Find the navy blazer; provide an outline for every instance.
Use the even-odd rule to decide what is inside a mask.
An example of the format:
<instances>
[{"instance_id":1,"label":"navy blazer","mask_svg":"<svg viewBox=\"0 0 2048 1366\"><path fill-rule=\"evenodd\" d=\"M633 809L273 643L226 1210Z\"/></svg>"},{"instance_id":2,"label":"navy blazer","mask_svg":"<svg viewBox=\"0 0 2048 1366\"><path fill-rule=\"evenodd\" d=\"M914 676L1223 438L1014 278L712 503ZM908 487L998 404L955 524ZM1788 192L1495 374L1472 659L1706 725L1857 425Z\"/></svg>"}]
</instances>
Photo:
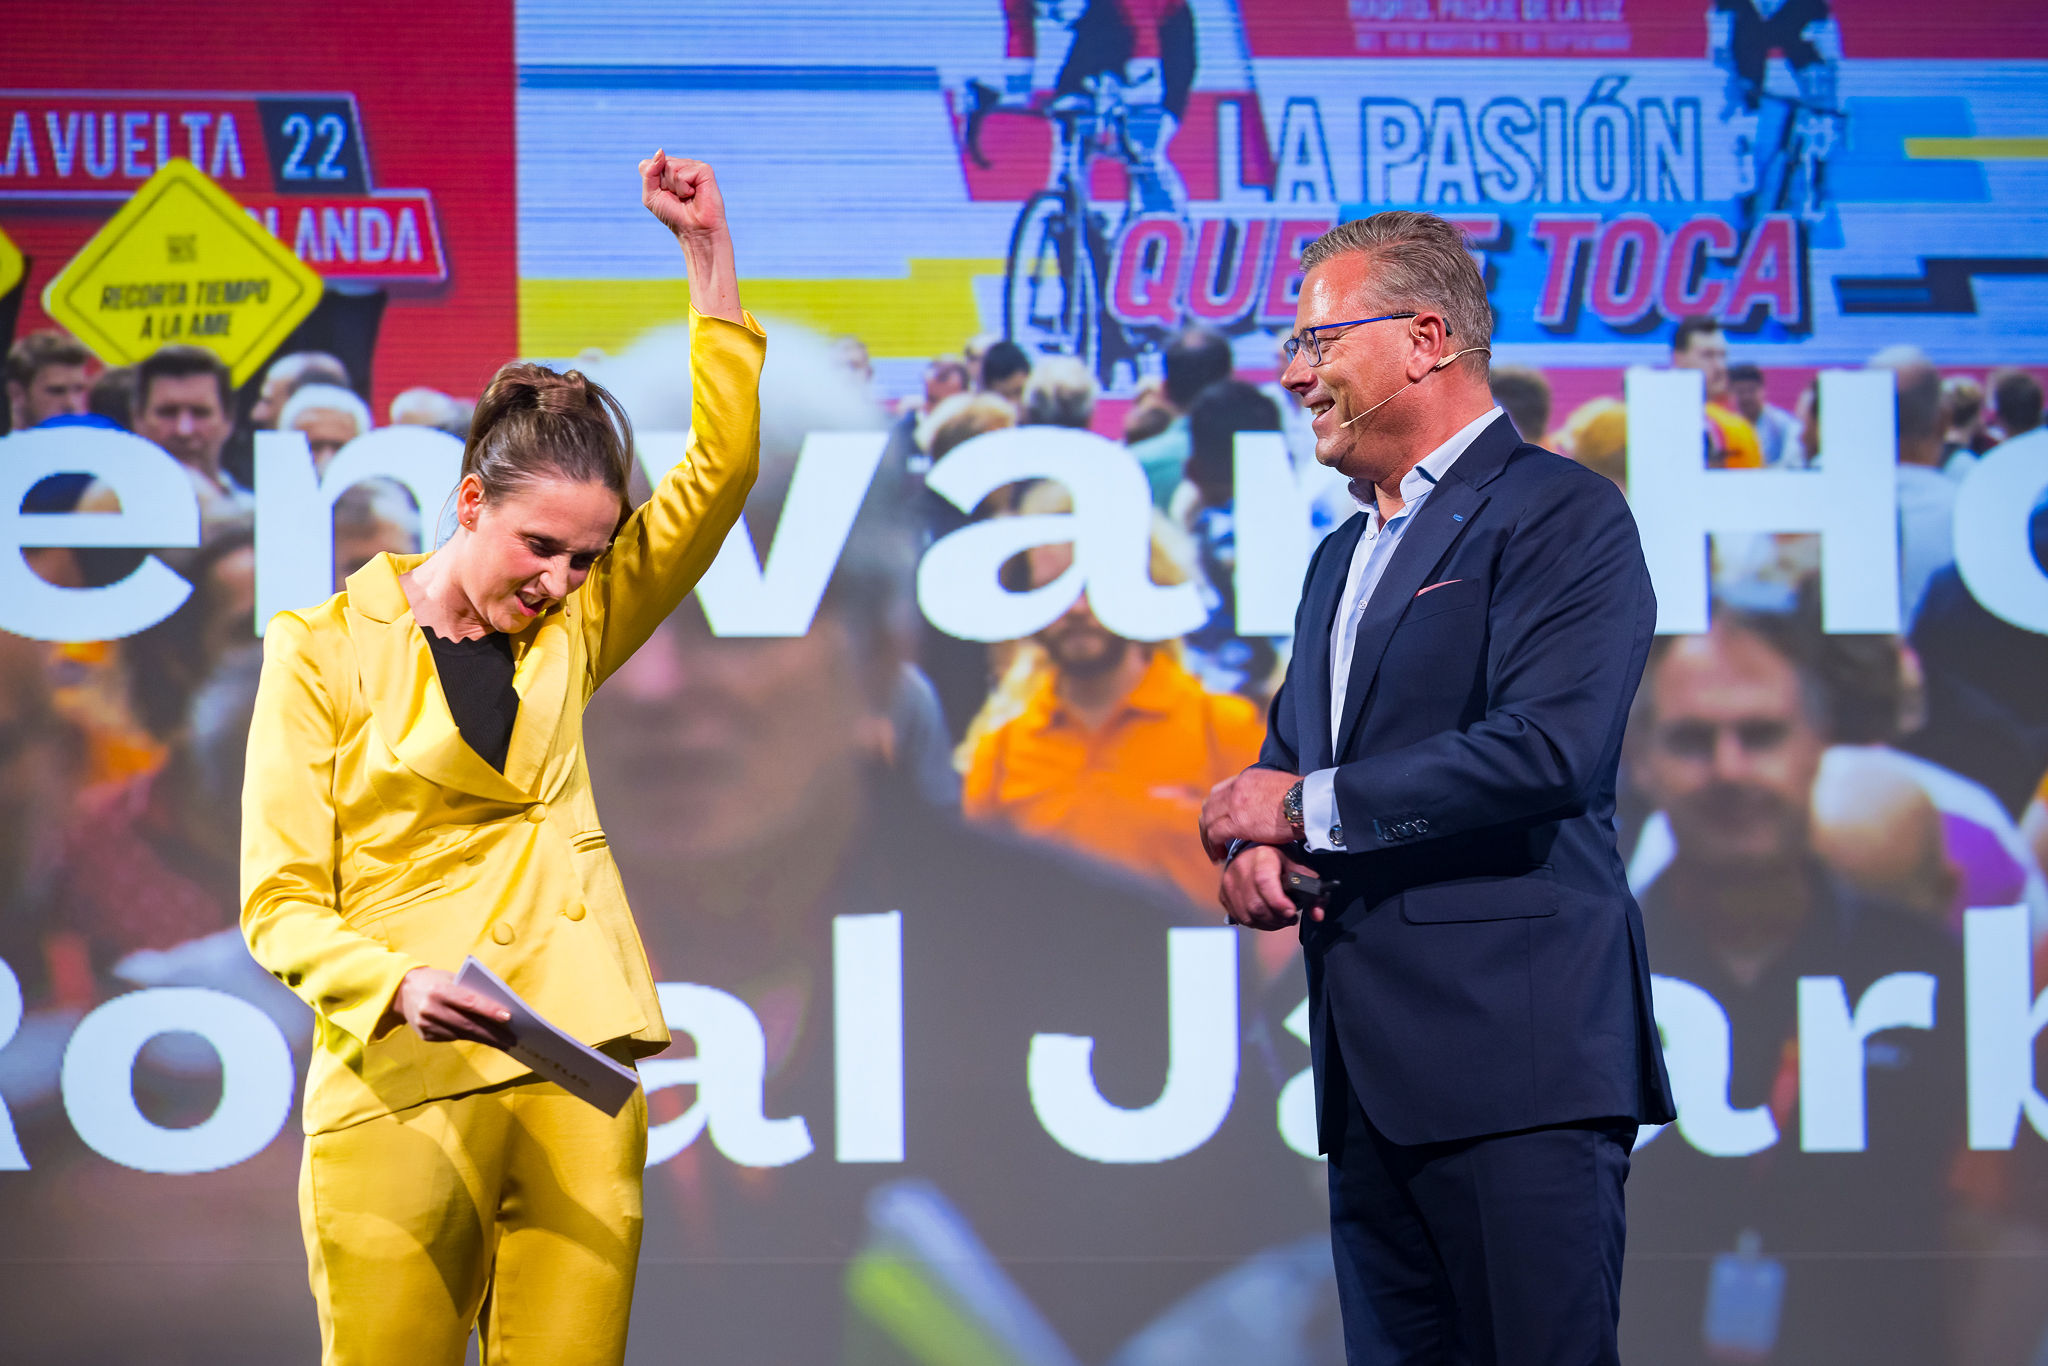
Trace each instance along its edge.
<instances>
[{"instance_id":1,"label":"navy blazer","mask_svg":"<svg viewBox=\"0 0 2048 1366\"><path fill-rule=\"evenodd\" d=\"M1632 513L1611 482L1574 462L1525 443L1505 416L1478 435L1417 510L1359 622L1341 726L1330 734L1330 628L1366 518L1359 514L1326 538L1309 565L1287 680L1272 705L1261 765L1301 774L1332 766L1346 853L1308 855L1319 872L1342 883L1321 922L1303 920L1321 1144L1328 1152L1342 1130L1326 1080L1332 1046L1372 1123L1396 1143L1436 1142L1592 1119L1668 1122L1675 1116L1654 1018L1642 921L1615 844L1615 789L1624 729L1654 632L1655 602Z\"/></svg>"}]
</instances>

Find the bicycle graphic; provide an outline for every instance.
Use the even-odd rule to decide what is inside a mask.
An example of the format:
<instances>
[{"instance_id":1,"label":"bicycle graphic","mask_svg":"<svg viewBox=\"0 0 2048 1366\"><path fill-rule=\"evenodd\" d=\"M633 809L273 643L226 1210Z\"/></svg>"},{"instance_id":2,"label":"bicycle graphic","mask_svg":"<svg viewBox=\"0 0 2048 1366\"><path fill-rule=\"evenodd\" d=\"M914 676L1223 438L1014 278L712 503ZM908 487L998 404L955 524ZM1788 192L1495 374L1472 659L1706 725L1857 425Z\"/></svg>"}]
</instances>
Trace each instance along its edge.
<instances>
[{"instance_id":1,"label":"bicycle graphic","mask_svg":"<svg viewBox=\"0 0 2048 1366\"><path fill-rule=\"evenodd\" d=\"M1752 221L1773 212L1792 212L1808 223L1817 223L1826 216L1825 175L1827 158L1843 137L1847 122L1845 112L1772 92L1760 92L1760 100L1781 108L1775 146L1765 152L1760 135L1755 155L1756 185L1747 201Z\"/></svg>"},{"instance_id":2,"label":"bicycle graphic","mask_svg":"<svg viewBox=\"0 0 2048 1366\"><path fill-rule=\"evenodd\" d=\"M1058 144L1047 186L1025 202L1012 229L1007 252L1003 296L1004 335L1033 354L1068 354L1086 364L1107 389L1119 362L1135 362L1140 341L1105 308L1103 293L1117 245L1132 224L1147 213L1141 206L1141 177L1150 177L1156 189L1162 180L1176 212L1185 222L1185 195L1162 158L1155 164L1131 142L1128 108L1119 82L1109 77L1090 78L1086 93L1065 96L1029 111L1055 123ZM1107 231L1107 215L1093 208L1088 190L1091 167L1098 156L1112 156L1125 166L1128 189L1123 214L1114 231ZM996 107L991 104L974 107L967 124L967 150L980 164L987 165L978 143L980 120Z\"/></svg>"}]
</instances>

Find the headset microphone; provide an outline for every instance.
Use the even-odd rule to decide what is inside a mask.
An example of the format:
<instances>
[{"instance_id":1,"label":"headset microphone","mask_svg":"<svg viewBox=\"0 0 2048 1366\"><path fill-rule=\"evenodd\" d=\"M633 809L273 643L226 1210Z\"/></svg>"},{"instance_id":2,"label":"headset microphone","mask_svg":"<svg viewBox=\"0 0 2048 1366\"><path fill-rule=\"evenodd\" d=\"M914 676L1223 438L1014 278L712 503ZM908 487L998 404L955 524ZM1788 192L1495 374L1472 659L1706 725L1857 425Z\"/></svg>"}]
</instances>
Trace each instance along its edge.
<instances>
[{"instance_id":1,"label":"headset microphone","mask_svg":"<svg viewBox=\"0 0 2048 1366\"><path fill-rule=\"evenodd\" d=\"M1490 347L1480 346L1463 349L1441 358L1422 377L1408 382L1351 419L1340 422L1339 427L1347 427L1367 416L1427 376L1447 366L1464 355L1476 352L1490 354Z\"/></svg>"}]
</instances>

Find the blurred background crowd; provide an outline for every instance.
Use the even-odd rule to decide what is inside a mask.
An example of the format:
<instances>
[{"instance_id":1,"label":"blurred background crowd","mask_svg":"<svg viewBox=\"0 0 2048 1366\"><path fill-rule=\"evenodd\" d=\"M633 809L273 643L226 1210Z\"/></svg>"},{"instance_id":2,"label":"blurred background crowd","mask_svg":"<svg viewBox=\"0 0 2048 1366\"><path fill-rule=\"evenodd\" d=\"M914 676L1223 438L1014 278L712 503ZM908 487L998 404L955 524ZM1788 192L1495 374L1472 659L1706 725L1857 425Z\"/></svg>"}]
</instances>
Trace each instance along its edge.
<instances>
[{"instance_id":1,"label":"blurred background crowd","mask_svg":"<svg viewBox=\"0 0 2048 1366\"><path fill-rule=\"evenodd\" d=\"M688 602L592 705L587 738L611 840L661 979L711 982L747 1001L765 1033L768 1114L807 1113L822 1150L830 1105L830 916L893 908L934 927L906 944L906 994L933 1002L915 1023L912 1131L939 1135L912 1159L1087 1360L1150 1361L1140 1327L1195 1313L1191 1276L1252 1273L1248 1253L1317 1234L1316 1174L1274 1135L1272 1105L1307 1058L1290 1018L1302 995L1291 936L1242 936L1245 1060L1233 1120L1203 1154L1210 1208L1165 1214L1189 1187L1089 1186L1016 1137L1016 1103L973 1104L1050 1001L1105 1035L1165 1019L1157 931L1213 922L1214 877L1193 832L1209 786L1254 760L1292 642L1235 629L1234 438L1280 433L1321 536L1356 511L1349 486L1314 462L1307 415L1268 367L1244 371L1242 343L1196 327L1173 336L1134 396L1104 397L1086 366L985 337L926 364L913 393L885 395L862 343L771 324L762 478L747 511L757 554L767 550L807 431L887 430L883 464L808 635L719 638ZM1985 611L1958 577L1950 527L1959 483L2000 445L2048 462L2041 379L2027 370L1945 371L1908 346L1869 358L1896 377L1899 635L1826 635L1821 628L1816 536L1716 537L1712 629L1659 641L1631 719L1619 834L1659 972L1705 989L1729 1018L1729 1107L1767 1107L1785 1140L1747 1157L1709 1156L1664 1133L1637 1152L1626 1333L1638 1360L2034 1362L2048 1341L2048 1148L2028 1132L2011 1153L1963 1146L1960 938L1964 908L2021 904L2048 930L2048 640ZM286 353L239 392L210 352L169 346L135 367L103 368L71 337L36 331L6 353L7 421L14 431L82 423L136 432L184 466L202 509L202 544L164 556L195 588L171 617L122 641L46 645L0 634L0 956L20 980L30 1017L0 1076L25 1145L53 1144L62 1039L83 1011L133 986L203 982L258 999L300 1044L303 1014L241 956L235 933L242 750L262 651L254 631L253 434L301 432L317 470L375 425L364 377L323 351ZM1152 491L1151 578L1198 586L1208 619L1182 639L1139 644L1106 630L1083 597L1033 638L983 645L939 633L916 612L914 567L932 542L975 520L1071 510L1070 494L1052 482L1004 487L964 514L924 486L932 465L975 436L1016 426L1090 429L1126 446ZM889 1335L856 1270L890 1245L873 1175L816 1161L776 1170L732 1168L696 1142L651 1178L647 1325L688 1322L712 1359L807 1360L811 1320L773 1305L815 1293L867 1334ZM1931 971L1943 982L1937 1029L1870 1049L1868 1153L1808 1154L1798 1145L1798 978L1841 975L1850 996L1890 971ZM1678 326L1668 364L1701 372L1708 405L1703 462L1724 469L1801 469L1823 464L1813 376L1760 370L1710 321ZM1587 394L1584 377L1499 365L1493 392L1522 433L1628 487L1628 414L1619 394ZM286 1141L243 1170L190 1180L247 1208L213 1223L226 1256L295 1268ZM393 483L367 482L335 503L335 585L379 551L414 552L437 517ZM665 332L618 356L577 357L651 432L681 424L684 342ZM1157 1234L1193 1219L1194 1268L1152 1265L1116 1304L1072 1266L1019 1251L1093 1241L1143 1258ZM1790 1265L1767 1356L1748 1355L1718 1286L1730 1257ZM137 1071L137 1101L161 1124L211 1112L204 1065L163 1053ZM91 1257L114 1235L64 1213L75 1189L0 1190L0 1226L36 1218L55 1247ZM133 571L141 551L26 551L36 573L58 585L108 584ZM473 398L410 388L380 418L465 435ZM1328 1341L1328 1305L1288 1325L1203 1324L1221 1342ZM108 509L113 495L79 474L37 484L24 512ZM1102 1089L1152 1094L1163 1056L1103 1052ZM1072 564L1071 546L1021 554L1003 572L1013 591L1049 584ZM175 1276L113 1291L104 1323L204 1285ZM1042 1198L975 1209L968 1194L998 1160ZM764 1278L744 1268L795 1246L832 1254ZM241 1341L296 1343L307 1326L287 1295L273 1337ZM687 1089L654 1097L657 1126L684 1114ZM2034 510L2034 554L2048 567L2048 511ZM12 1299L65 1293L34 1271Z\"/></svg>"}]
</instances>

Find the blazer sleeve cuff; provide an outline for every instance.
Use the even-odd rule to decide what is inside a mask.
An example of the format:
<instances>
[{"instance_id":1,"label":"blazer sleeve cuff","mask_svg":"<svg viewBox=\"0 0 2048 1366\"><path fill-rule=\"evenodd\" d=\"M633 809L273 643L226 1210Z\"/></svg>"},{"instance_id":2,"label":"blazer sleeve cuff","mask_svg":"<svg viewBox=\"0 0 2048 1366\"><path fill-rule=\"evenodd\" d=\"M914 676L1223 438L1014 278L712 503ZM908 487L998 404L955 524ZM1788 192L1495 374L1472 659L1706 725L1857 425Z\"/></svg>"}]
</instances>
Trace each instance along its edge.
<instances>
[{"instance_id":1,"label":"blazer sleeve cuff","mask_svg":"<svg viewBox=\"0 0 2048 1366\"><path fill-rule=\"evenodd\" d=\"M728 319L713 317L699 313L692 303L688 309L687 317L689 330L693 343L703 333L723 332L742 347L749 345L746 339L750 334L754 344L765 345L765 333L752 312L743 309L741 322L736 323Z\"/></svg>"},{"instance_id":2,"label":"blazer sleeve cuff","mask_svg":"<svg viewBox=\"0 0 2048 1366\"><path fill-rule=\"evenodd\" d=\"M404 978L410 971L427 965L392 951L387 961L378 965L373 979L365 982L363 989L351 1003L321 1011L329 1023L366 1044L375 1043L406 1025L403 1017L396 1007L396 994Z\"/></svg>"}]
</instances>

